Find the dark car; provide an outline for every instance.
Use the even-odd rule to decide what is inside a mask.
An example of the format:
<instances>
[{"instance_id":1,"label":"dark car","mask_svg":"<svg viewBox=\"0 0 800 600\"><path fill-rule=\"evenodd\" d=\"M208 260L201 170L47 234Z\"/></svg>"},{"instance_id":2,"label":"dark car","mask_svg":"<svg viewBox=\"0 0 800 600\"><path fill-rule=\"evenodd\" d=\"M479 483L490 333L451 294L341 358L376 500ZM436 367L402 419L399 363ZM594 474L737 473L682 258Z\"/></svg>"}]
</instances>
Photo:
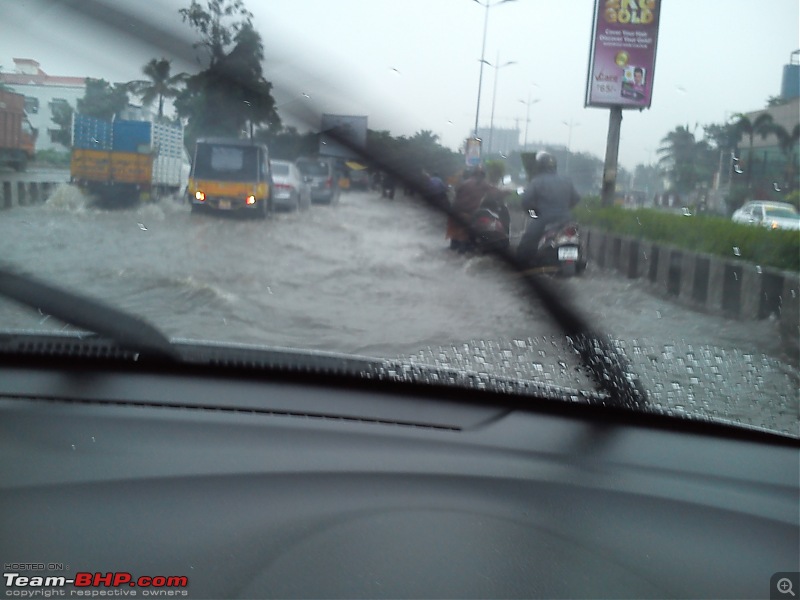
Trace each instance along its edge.
<instances>
[{"instance_id":1,"label":"dark car","mask_svg":"<svg viewBox=\"0 0 800 600\"><path fill-rule=\"evenodd\" d=\"M338 200L340 191L334 165L329 160L321 158L301 158L296 161L296 165L305 179L309 184L311 188L311 200L316 203L335 204Z\"/></svg>"}]
</instances>

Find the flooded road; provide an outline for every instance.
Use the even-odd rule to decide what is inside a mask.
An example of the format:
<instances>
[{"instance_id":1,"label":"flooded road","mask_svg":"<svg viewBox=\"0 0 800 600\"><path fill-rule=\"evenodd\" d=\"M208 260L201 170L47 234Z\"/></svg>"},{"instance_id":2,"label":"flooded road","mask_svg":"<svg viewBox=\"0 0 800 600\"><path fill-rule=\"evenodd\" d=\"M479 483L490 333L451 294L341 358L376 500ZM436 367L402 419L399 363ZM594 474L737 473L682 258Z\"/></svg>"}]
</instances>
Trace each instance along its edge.
<instances>
[{"instance_id":1,"label":"flooded road","mask_svg":"<svg viewBox=\"0 0 800 600\"><path fill-rule=\"evenodd\" d=\"M400 198L392 202L367 192L348 192L336 206L313 206L308 212L280 213L266 221L190 213L188 205L170 201L124 210L103 210L91 207L78 191L64 184L43 205L20 207L0 212L0 261L28 273L117 306L145 318L171 337L236 342L335 351L453 366L477 372L536 379L572 388L592 388L567 344L520 279L512 277L488 256L459 256L448 250L444 235L444 217ZM713 415L798 434L797 370L782 353L774 325L769 321L745 323L692 312L649 294L641 284L590 267L584 277L552 281L561 294L577 305L597 328L610 334L622 346L656 402L674 410ZM4 329L59 330L65 325L31 310L0 300L0 322Z\"/></svg>"}]
</instances>

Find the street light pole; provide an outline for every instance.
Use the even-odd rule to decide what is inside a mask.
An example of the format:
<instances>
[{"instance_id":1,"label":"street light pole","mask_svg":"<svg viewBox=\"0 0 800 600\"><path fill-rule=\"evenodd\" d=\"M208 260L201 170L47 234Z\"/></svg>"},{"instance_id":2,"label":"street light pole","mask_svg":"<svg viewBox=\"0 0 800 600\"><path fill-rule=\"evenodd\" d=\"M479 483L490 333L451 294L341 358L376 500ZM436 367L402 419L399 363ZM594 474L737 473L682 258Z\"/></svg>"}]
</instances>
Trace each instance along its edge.
<instances>
[{"instance_id":1,"label":"street light pole","mask_svg":"<svg viewBox=\"0 0 800 600\"><path fill-rule=\"evenodd\" d=\"M483 66L485 63L485 53L488 24L489 9L494 6L505 3L514 1L516 0L500 0L494 3L490 3L489 1L483 2L479 0L472 0L485 8L484 25L481 57L480 62L479 83L478 90L476 111L474 129L474 136L477 137L478 133L479 120L481 97L482 88Z\"/></svg>"},{"instance_id":2,"label":"street light pole","mask_svg":"<svg viewBox=\"0 0 800 600\"><path fill-rule=\"evenodd\" d=\"M523 100L518 101L526 105L526 122L524 138L524 144L523 148L525 152L527 150L528 132L528 128L530 120L529 115L531 105L539 102L539 99L531 100L529 91L527 102Z\"/></svg>"},{"instance_id":3,"label":"street light pole","mask_svg":"<svg viewBox=\"0 0 800 600\"><path fill-rule=\"evenodd\" d=\"M493 65L485 61L484 62L495 69L494 87L490 123L489 136L487 148L487 154L491 154L492 149L493 131L493 126L497 89L499 70L504 67L514 64L516 64L515 61L509 61L503 64L499 64L499 51L497 57L497 62Z\"/></svg>"},{"instance_id":4,"label":"street light pole","mask_svg":"<svg viewBox=\"0 0 800 600\"><path fill-rule=\"evenodd\" d=\"M570 156L571 152L571 138L573 126L580 126L580 123L574 123L571 117L569 122L565 121L561 122L569 127L568 139L567 154L567 159L565 167L565 174L569 173Z\"/></svg>"}]
</instances>

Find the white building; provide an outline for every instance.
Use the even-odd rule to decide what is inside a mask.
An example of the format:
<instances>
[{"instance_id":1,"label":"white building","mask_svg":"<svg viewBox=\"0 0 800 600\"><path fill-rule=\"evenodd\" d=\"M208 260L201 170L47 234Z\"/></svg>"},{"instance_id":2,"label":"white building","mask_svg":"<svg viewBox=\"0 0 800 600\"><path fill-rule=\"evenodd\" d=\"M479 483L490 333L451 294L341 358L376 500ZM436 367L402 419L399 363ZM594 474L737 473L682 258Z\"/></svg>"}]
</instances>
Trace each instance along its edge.
<instances>
[{"instance_id":1,"label":"white building","mask_svg":"<svg viewBox=\"0 0 800 600\"><path fill-rule=\"evenodd\" d=\"M26 111L32 127L38 131L36 146L37 151L51 149L67 151L67 147L52 141L52 134L59 129L52 120L53 106L58 103L67 103L75 110L78 99L84 97L86 85L84 77L49 76L40 67L38 62L32 59L14 58L14 73L0 73L0 81L13 91L26 96Z\"/></svg>"}]
</instances>

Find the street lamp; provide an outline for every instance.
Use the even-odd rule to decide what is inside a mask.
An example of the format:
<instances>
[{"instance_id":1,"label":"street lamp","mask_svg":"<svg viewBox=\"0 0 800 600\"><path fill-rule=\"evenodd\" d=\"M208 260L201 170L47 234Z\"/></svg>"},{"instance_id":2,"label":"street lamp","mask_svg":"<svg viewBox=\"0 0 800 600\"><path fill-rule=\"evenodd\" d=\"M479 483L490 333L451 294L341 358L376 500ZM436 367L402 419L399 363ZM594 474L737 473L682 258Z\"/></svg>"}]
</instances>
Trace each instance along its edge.
<instances>
[{"instance_id":1,"label":"street lamp","mask_svg":"<svg viewBox=\"0 0 800 600\"><path fill-rule=\"evenodd\" d=\"M524 150L527 151L528 131L528 127L530 120L529 116L530 106L539 102L541 100L537 99L531 100L529 92L527 103L525 100L519 100L519 102L526 105L526 115L524 141Z\"/></svg>"},{"instance_id":2,"label":"street lamp","mask_svg":"<svg viewBox=\"0 0 800 600\"><path fill-rule=\"evenodd\" d=\"M572 117L569 122L565 121L562 121L562 124L569 126L568 142L567 149L567 159L565 167L565 173L569 173L569 168L571 149L571 139L573 126L574 127L580 126L580 123L574 123Z\"/></svg>"},{"instance_id":3,"label":"street lamp","mask_svg":"<svg viewBox=\"0 0 800 600\"><path fill-rule=\"evenodd\" d=\"M514 0L502 0L492 3L488 1L483 3L479 0L472 0L485 8L484 26L482 48L481 58L480 60L481 64L479 76L479 81L476 110L474 132L476 138L478 134L478 129L480 106L482 85L483 65L485 62L485 52L488 23L489 9L494 6L509 2L516 1Z\"/></svg>"},{"instance_id":4,"label":"street lamp","mask_svg":"<svg viewBox=\"0 0 800 600\"><path fill-rule=\"evenodd\" d=\"M500 69L510 65L516 64L516 61L509 61L499 65L499 53L498 51L497 63L494 65L487 61L483 60L481 62L495 69L494 87L490 122L489 139L488 138L487 154L491 154L493 133L493 124L497 91L498 73Z\"/></svg>"}]
</instances>

